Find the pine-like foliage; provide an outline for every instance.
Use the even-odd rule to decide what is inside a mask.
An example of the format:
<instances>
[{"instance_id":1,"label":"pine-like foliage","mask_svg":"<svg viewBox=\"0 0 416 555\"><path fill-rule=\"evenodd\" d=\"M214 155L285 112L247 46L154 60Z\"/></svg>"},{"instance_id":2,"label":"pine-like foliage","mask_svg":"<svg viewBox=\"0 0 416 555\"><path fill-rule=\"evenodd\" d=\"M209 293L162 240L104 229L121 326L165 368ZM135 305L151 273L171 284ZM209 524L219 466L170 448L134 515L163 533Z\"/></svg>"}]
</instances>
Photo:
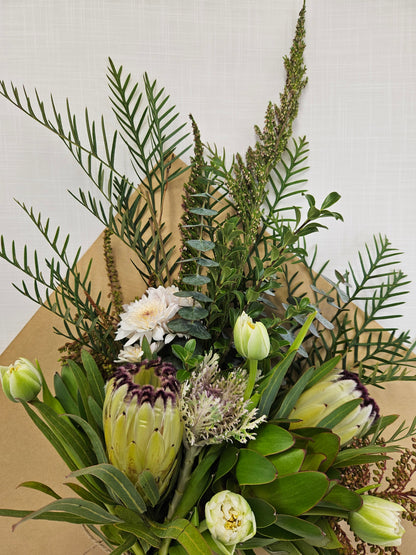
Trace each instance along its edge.
<instances>
[{"instance_id":1,"label":"pine-like foliage","mask_svg":"<svg viewBox=\"0 0 416 555\"><path fill-rule=\"evenodd\" d=\"M67 102L65 116L59 112L52 96L49 111L35 90L35 102L31 100L25 89L21 91L13 84L9 87L0 81L0 94L26 114L59 137L98 190L99 197L79 189L77 194L70 193L112 233L132 249L132 259L138 258L137 269L146 283L156 285L171 284L179 256L170 241L171 233L165 230L164 209L168 184L188 169L179 159L188 148L183 123L178 123L178 114L169 101L169 96L144 74L143 91L139 92L139 83L132 83L131 75L124 75L122 67L118 68L109 59L108 76L110 98L120 130L108 135L103 118L98 126L85 110L83 130L78 126L77 119ZM25 282L16 287L26 296L60 316L65 330L58 332L79 346L86 345L97 351L105 347L108 351L108 359L113 360L116 353L113 337L117 318L112 312L112 305L100 306L101 296L93 298L89 276L91 262L86 272L81 274L77 265L81 251L70 261L67 252L69 236L61 244L59 228L53 233L47 220L45 224L40 215L36 216L33 210L21 205L58 257L44 260L49 273L46 278L38 254L34 251L32 264L26 247L21 261L13 242L10 253L2 237L0 256L25 273L32 285ZM120 150L119 137L128 150L134 171L134 177L127 177L117 166L117 154ZM114 292L119 289L114 261L107 259L108 276L116 311L120 311L120 290L114 298ZM104 250L106 256L110 255L108 240Z\"/></svg>"},{"instance_id":2,"label":"pine-like foliage","mask_svg":"<svg viewBox=\"0 0 416 555\"><path fill-rule=\"evenodd\" d=\"M381 236L374 236L373 245L365 245L365 253L358 253L358 270L351 262L343 273L337 271L333 281L322 276L328 262L315 272L316 249L311 259L300 257L311 278L311 303L330 315L329 319L333 327L320 334L309 356L308 364L320 363L337 355L342 355L344 367L357 372L364 383L381 384L386 381L405 380L415 380L416 357L412 352L416 344L411 342L409 332L399 332L397 327L392 326L380 328L379 323L387 319L392 320L402 316L395 310L404 303L403 296L409 292L405 289L409 282L405 274L399 268L401 252L392 247L388 239ZM293 298L298 294L301 285L296 276L292 276L287 282L289 296Z\"/></svg>"}]
</instances>

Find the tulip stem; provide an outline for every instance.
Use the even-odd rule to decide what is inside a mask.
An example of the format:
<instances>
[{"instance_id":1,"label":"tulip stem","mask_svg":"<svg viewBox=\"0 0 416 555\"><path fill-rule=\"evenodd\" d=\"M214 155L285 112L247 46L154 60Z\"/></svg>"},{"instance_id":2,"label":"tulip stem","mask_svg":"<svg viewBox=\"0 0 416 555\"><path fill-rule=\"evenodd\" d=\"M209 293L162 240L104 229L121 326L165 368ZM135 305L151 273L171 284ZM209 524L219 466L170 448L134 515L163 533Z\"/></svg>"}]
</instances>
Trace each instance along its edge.
<instances>
[{"instance_id":1,"label":"tulip stem","mask_svg":"<svg viewBox=\"0 0 416 555\"><path fill-rule=\"evenodd\" d=\"M257 360L248 360L249 371L249 375L246 388L244 395L244 400L248 400L251 396L253 391L256 379L257 374L258 362Z\"/></svg>"}]
</instances>

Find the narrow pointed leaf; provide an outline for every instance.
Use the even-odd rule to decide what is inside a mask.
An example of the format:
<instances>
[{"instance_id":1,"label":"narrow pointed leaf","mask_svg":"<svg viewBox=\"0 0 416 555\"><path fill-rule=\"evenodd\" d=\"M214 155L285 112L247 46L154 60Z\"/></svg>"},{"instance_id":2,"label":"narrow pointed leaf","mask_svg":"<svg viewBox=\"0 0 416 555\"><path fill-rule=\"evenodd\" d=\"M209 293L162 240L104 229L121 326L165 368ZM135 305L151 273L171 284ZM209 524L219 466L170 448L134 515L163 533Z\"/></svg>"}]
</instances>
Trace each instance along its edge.
<instances>
[{"instance_id":1,"label":"narrow pointed leaf","mask_svg":"<svg viewBox=\"0 0 416 555\"><path fill-rule=\"evenodd\" d=\"M71 474L71 476L75 477L87 475L92 475L102 480L113 495L122 503L127 507L140 513L146 511L146 506L143 500L129 479L119 470L115 467L109 464L100 464L90 467L81 469Z\"/></svg>"}]
</instances>

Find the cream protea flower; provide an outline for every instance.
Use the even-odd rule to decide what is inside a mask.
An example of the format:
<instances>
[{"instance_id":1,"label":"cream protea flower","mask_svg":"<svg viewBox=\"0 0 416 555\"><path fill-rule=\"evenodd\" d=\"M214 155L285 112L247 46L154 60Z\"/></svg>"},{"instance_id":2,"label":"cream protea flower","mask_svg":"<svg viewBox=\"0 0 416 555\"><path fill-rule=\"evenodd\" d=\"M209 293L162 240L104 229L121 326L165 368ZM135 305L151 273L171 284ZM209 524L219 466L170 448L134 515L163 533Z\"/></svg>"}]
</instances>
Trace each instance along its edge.
<instances>
[{"instance_id":1,"label":"cream protea flower","mask_svg":"<svg viewBox=\"0 0 416 555\"><path fill-rule=\"evenodd\" d=\"M361 398L362 402L337 424L331 430L340 437L341 446L353 438L362 435L368 430L379 414L378 407L374 400L370 397L366 388L360 381L357 375L343 370L335 370L311 387L302 393L289 416L292 419L297 419L301 421L291 423L290 428L294 429L302 427L315 427L334 410L344 404L355 399Z\"/></svg>"},{"instance_id":2,"label":"cream protea flower","mask_svg":"<svg viewBox=\"0 0 416 555\"><path fill-rule=\"evenodd\" d=\"M157 288L149 288L141 298L123 307L125 311L120 316L119 328L116 335L117 340L129 339L124 346L130 346L136 343L142 344L143 339L145 336L148 342L169 343L175 336L167 327L168 322L172 320L180 308L184 306L190 306L192 302L189 298L183 297L176 297L174 293L180 291L176 286L164 287L160 286Z\"/></svg>"},{"instance_id":3,"label":"cream protea flower","mask_svg":"<svg viewBox=\"0 0 416 555\"><path fill-rule=\"evenodd\" d=\"M250 400L243 400L248 375L244 372L230 374L226 377L222 377L218 365L218 354L208 354L197 369L183 385L181 400L181 411L185 426L185 442L189 447L221 443L225 441L234 439L244 443L255 437L253 431L260 423L264 421L265 417L255 418L258 409L249 409Z\"/></svg>"},{"instance_id":4,"label":"cream protea flower","mask_svg":"<svg viewBox=\"0 0 416 555\"><path fill-rule=\"evenodd\" d=\"M103 412L105 440L110 463L126 474L135 486L141 473L148 469L153 475L161 494L166 490L175 466L182 439L183 430L178 403L180 387L176 377L176 369L169 363L164 363L159 360L153 361L146 361L139 364L127 364L117 368L112 379L107 383Z\"/></svg>"}]
</instances>

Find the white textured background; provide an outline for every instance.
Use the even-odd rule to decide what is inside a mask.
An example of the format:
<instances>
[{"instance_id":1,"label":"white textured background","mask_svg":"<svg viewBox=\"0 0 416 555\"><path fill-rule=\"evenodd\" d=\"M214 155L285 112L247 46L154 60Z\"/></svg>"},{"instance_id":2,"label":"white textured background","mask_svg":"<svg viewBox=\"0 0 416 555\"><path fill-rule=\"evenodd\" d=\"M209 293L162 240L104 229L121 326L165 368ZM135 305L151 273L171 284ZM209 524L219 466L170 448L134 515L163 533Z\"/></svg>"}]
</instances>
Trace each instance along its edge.
<instances>
[{"instance_id":1,"label":"white textured background","mask_svg":"<svg viewBox=\"0 0 416 555\"><path fill-rule=\"evenodd\" d=\"M139 78L144 71L164 85L184 117L191 111L199 124L204 141L226 147L229 152L244 151L253 140L253 123L262 123L267 100L277 100L284 81L282 56L288 53L301 0L88 0L0 0L0 78L37 90L46 100L50 91L62 110L66 96L81 119L85 105L96 118L103 112L111 118L107 97L105 73L108 55ZM308 0L306 60L309 78L295 132L308 137L310 144L309 190L321 201L332 189L343 194L338 208L344 215L345 223L331 223L329 231L319 233L321 259L331 259L331 268L343 270L375 232L385 234L404 254L402 267L413 281L399 327L416 333L416 246L415 242L416 124L416 3L412 0ZM49 216L52 223L71 233L73 250L80 244L86 249L101 229L69 196L65 190L86 185L86 178L59 140L0 98L0 232L20 245L27 243L43 252L44 244L13 200L13 196ZM37 308L12 289L10 282L21 278L8 264L0 262L0 351L5 347Z\"/></svg>"}]
</instances>

